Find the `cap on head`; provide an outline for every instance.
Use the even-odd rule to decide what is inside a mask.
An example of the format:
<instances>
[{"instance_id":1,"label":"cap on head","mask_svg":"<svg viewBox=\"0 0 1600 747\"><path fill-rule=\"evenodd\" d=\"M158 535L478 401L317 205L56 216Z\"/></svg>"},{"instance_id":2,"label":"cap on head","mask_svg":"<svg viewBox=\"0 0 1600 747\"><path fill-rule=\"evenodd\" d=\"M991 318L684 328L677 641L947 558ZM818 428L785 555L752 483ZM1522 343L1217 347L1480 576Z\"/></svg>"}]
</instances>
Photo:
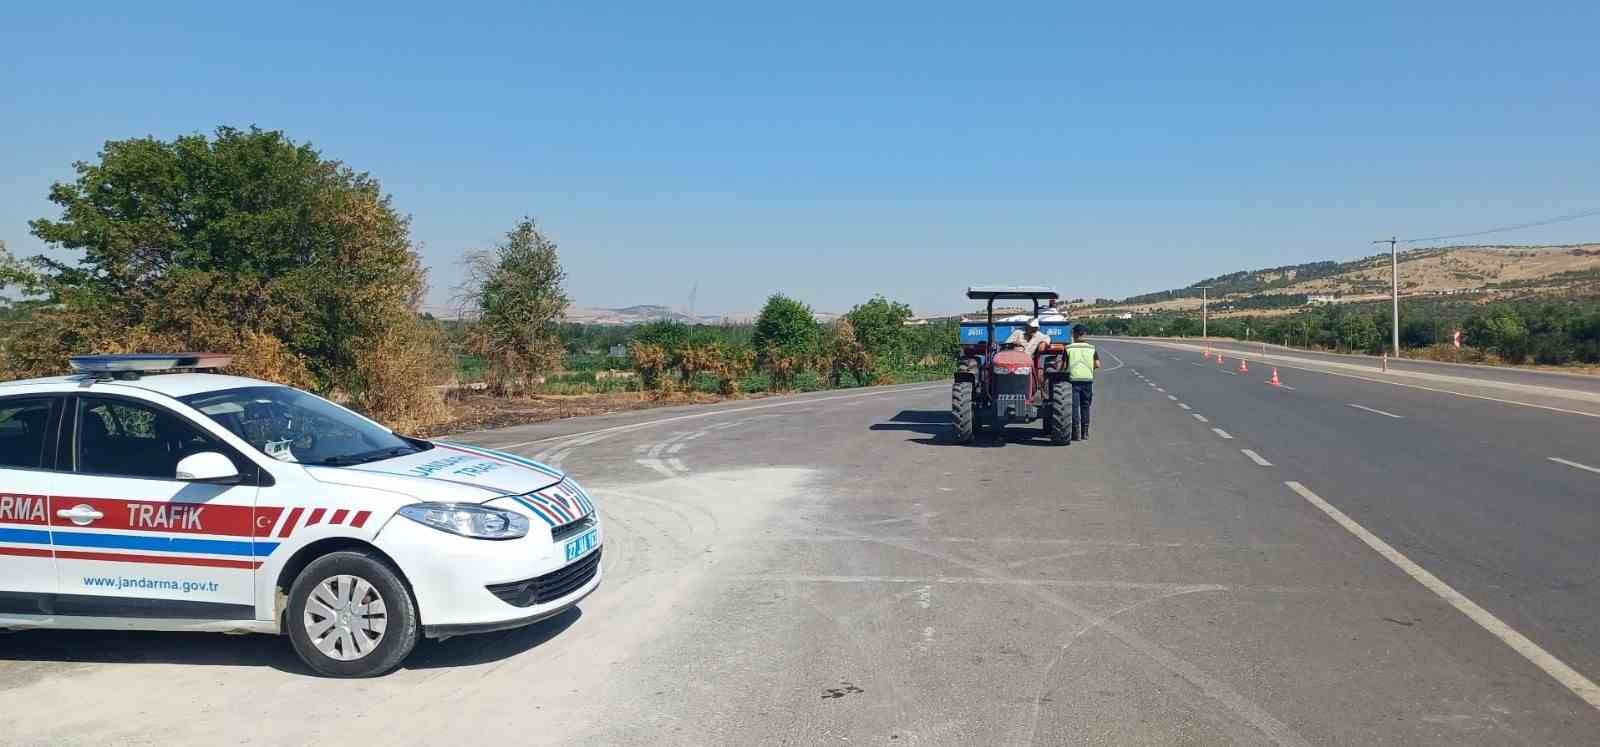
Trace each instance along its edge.
<instances>
[{"instance_id":1,"label":"cap on head","mask_svg":"<svg viewBox=\"0 0 1600 747\"><path fill-rule=\"evenodd\" d=\"M1033 317L1028 320L1026 326L1031 329L1038 329L1040 325L1039 319L1037 317Z\"/></svg>"},{"instance_id":2,"label":"cap on head","mask_svg":"<svg viewBox=\"0 0 1600 747\"><path fill-rule=\"evenodd\" d=\"M1074 326L1073 331L1073 337L1081 337L1086 336L1088 331L1085 325L1079 324Z\"/></svg>"}]
</instances>

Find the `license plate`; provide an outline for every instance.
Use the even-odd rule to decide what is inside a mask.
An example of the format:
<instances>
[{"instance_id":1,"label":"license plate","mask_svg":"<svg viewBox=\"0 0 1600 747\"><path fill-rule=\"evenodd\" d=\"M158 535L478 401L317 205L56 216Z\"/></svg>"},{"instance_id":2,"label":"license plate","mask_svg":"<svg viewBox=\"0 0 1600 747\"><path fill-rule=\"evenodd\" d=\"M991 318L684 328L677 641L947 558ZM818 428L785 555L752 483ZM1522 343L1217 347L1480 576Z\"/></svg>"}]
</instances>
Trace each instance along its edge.
<instances>
[{"instance_id":1,"label":"license plate","mask_svg":"<svg viewBox=\"0 0 1600 747\"><path fill-rule=\"evenodd\" d=\"M591 530L565 544L565 561L570 562L583 556L596 547L597 530Z\"/></svg>"}]
</instances>

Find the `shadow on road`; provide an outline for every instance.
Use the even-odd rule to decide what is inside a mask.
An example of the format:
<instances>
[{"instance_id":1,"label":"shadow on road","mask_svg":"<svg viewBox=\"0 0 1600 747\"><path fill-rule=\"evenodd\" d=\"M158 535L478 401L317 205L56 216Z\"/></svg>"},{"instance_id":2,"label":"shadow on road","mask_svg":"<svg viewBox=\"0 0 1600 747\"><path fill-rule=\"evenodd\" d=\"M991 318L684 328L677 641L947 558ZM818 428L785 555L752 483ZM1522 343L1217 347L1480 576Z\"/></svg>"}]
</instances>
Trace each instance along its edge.
<instances>
[{"instance_id":1,"label":"shadow on road","mask_svg":"<svg viewBox=\"0 0 1600 747\"><path fill-rule=\"evenodd\" d=\"M870 425L869 431L905 431L924 434L928 437L907 439L908 443L935 446L960 446L966 448L1000 447L1009 444L1028 446L1053 446L1038 427L1022 426L1002 429L998 432L991 429L980 430L971 444L962 444L956 440L950 412L946 410L902 410L887 422Z\"/></svg>"},{"instance_id":2,"label":"shadow on road","mask_svg":"<svg viewBox=\"0 0 1600 747\"><path fill-rule=\"evenodd\" d=\"M287 637L267 635L225 635L206 633L82 630L26 630L0 633L0 661L51 663L128 664L165 664L245 666L264 666L294 675L319 676L304 665L293 650ZM560 615L525 627L495 633L457 637L442 641L422 639L401 667L407 669L428 669L482 664L509 658L547 642L573 625L583 614L576 608Z\"/></svg>"}]
</instances>

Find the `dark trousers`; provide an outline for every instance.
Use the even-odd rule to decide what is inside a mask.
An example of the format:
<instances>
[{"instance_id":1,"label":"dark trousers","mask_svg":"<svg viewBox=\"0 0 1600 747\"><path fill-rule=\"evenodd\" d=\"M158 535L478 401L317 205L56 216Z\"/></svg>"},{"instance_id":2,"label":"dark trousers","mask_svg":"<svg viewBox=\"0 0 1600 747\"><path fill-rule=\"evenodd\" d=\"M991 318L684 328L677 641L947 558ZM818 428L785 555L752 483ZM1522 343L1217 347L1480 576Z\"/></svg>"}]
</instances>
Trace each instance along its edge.
<instances>
[{"instance_id":1,"label":"dark trousers","mask_svg":"<svg viewBox=\"0 0 1600 747\"><path fill-rule=\"evenodd\" d=\"M1090 420L1090 412L1093 396L1093 381L1071 381L1073 404L1073 420L1075 424L1076 434L1080 437L1088 435Z\"/></svg>"}]
</instances>

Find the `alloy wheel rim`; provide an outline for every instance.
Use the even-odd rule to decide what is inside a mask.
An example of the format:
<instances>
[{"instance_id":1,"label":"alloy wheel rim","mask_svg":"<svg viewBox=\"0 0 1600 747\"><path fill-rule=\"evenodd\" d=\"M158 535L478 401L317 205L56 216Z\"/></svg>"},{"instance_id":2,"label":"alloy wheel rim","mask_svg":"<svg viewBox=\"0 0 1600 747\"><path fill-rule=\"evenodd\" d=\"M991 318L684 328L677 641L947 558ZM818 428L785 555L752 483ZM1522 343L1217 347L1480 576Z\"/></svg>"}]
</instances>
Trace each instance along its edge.
<instances>
[{"instance_id":1,"label":"alloy wheel rim","mask_svg":"<svg viewBox=\"0 0 1600 747\"><path fill-rule=\"evenodd\" d=\"M326 578L316 584L306 602L302 623L313 645L324 655L339 661L353 661L367 656L382 642L387 626L387 611L384 599L377 589L366 580L352 575L342 574Z\"/></svg>"}]
</instances>

